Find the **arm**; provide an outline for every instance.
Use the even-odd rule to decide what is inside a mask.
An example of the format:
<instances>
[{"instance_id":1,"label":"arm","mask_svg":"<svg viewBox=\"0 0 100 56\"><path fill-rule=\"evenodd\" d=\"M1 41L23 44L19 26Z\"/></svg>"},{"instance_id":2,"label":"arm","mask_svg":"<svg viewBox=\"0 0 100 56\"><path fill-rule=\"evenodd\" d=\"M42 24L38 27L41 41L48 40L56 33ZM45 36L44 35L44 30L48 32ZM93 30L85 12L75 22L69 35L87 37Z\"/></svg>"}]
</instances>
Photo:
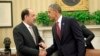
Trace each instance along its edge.
<instances>
[{"instance_id":1,"label":"arm","mask_svg":"<svg viewBox=\"0 0 100 56\"><path fill-rule=\"evenodd\" d=\"M85 27L83 28L82 26L82 31L84 36L86 39L86 43L90 43L93 39L95 37L94 33Z\"/></svg>"},{"instance_id":2,"label":"arm","mask_svg":"<svg viewBox=\"0 0 100 56\"><path fill-rule=\"evenodd\" d=\"M47 56L49 56L53 54L57 49L57 48L53 42L53 46L52 44L46 51L47 51Z\"/></svg>"},{"instance_id":3,"label":"arm","mask_svg":"<svg viewBox=\"0 0 100 56\"><path fill-rule=\"evenodd\" d=\"M25 46L24 43L23 37L24 37L20 31L22 31L18 28L16 28L13 30L13 34L15 43L17 50L23 53L34 55L38 55L39 51L39 50Z\"/></svg>"},{"instance_id":4,"label":"arm","mask_svg":"<svg viewBox=\"0 0 100 56\"><path fill-rule=\"evenodd\" d=\"M47 46L46 45L43 39L42 39L36 26L34 26L37 38L38 38L38 43L39 47L40 47L44 49L46 49Z\"/></svg>"},{"instance_id":5,"label":"arm","mask_svg":"<svg viewBox=\"0 0 100 56\"><path fill-rule=\"evenodd\" d=\"M85 43L84 39L81 28L78 23L74 20L73 21L72 19L70 24L72 25L70 25L75 39L77 46L78 52L78 56L85 56Z\"/></svg>"}]
</instances>

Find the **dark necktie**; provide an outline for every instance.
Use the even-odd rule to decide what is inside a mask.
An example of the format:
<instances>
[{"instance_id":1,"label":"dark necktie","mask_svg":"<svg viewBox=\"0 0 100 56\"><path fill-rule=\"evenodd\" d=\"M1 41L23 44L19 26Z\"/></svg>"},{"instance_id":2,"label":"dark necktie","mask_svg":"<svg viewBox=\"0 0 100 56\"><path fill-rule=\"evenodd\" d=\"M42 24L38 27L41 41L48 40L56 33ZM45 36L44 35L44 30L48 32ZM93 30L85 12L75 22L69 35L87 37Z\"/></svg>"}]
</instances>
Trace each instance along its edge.
<instances>
[{"instance_id":1,"label":"dark necktie","mask_svg":"<svg viewBox=\"0 0 100 56\"><path fill-rule=\"evenodd\" d=\"M61 31L59 26L59 22L57 22L56 25L56 32L59 38L60 40L61 38Z\"/></svg>"}]
</instances>

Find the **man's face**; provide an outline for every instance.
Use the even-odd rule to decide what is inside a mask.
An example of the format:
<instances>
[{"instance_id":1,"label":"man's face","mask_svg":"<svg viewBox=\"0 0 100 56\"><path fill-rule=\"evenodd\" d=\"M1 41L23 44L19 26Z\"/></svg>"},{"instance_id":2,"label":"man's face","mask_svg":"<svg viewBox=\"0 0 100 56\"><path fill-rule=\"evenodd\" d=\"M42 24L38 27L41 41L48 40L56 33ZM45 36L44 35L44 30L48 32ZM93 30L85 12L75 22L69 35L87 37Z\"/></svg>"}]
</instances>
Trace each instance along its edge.
<instances>
[{"instance_id":1,"label":"man's face","mask_svg":"<svg viewBox=\"0 0 100 56\"><path fill-rule=\"evenodd\" d=\"M56 11L49 7L48 10L48 16L49 16L51 20L55 20L56 16Z\"/></svg>"},{"instance_id":2,"label":"man's face","mask_svg":"<svg viewBox=\"0 0 100 56\"><path fill-rule=\"evenodd\" d=\"M35 21L35 14L33 10L29 10L29 15L27 17L27 21L30 25L31 24Z\"/></svg>"}]
</instances>

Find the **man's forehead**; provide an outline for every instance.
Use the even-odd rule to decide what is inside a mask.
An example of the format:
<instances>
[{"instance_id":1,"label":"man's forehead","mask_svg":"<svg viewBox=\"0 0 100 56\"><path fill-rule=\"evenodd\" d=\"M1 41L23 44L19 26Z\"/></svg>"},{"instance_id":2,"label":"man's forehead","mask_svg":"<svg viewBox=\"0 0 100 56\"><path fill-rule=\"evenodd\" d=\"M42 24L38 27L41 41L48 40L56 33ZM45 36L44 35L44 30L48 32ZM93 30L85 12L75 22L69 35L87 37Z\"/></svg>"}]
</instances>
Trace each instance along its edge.
<instances>
[{"instance_id":1,"label":"man's forehead","mask_svg":"<svg viewBox=\"0 0 100 56\"><path fill-rule=\"evenodd\" d=\"M31 9L28 9L30 13L31 12L35 12Z\"/></svg>"}]
</instances>

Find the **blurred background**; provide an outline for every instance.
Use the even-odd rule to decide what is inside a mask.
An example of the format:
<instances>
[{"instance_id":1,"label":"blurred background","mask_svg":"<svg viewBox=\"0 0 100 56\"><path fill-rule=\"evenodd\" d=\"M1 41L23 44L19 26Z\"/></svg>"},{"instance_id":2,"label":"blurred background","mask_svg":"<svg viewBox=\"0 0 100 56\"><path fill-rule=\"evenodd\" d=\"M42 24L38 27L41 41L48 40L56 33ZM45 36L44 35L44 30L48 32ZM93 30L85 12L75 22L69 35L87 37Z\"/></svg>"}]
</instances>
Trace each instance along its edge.
<instances>
[{"instance_id":1,"label":"blurred background","mask_svg":"<svg viewBox=\"0 0 100 56\"><path fill-rule=\"evenodd\" d=\"M95 34L95 38L93 39L92 43L95 48L96 49L100 49L100 43L99 45L100 41L100 10L99 12L100 8L100 0L78 0L71 2L72 1L62 0L0 0L0 9L1 7L0 12L0 21L1 19L1 18L5 18L6 17L8 13L7 14L5 14L1 13L3 11L5 11L1 9L6 7L5 6L1 6L2 2L1 1L11 1L12 3L12 7L10 8L11 10L11 18L12 22L11 20L12 24L11 22L12 26L11 24L12 27L4 27L0 26L0 50L1 52L4 48L4 46L3 42L5 37L9 37L11 40L11 48L13 51L13 52L17 51L15 49L15 45L13 39L13 33L12 35L13 28L21 22L21 18L20 15L22 10L26 8L33 8L31 9L35 10L36 14L36 20L35 24L38 26L39 32L41 36L44 40L46 43L48 47L52 44L52 33L51 31L52 21L50 21L47 15L48 6L53 3L55 3L59 4L62 8L63 12L62 12L64 16L72 16L77 18L75 19L85 24L87 28L88 28ZM8 10L9 13L9 10L7 8L5 9ZM1 23L0 23L1 26L3 24ZM5 20L4 23L6 23ZM46 21L45 19L46 17Z\"/></svg>"}]
</instances>

